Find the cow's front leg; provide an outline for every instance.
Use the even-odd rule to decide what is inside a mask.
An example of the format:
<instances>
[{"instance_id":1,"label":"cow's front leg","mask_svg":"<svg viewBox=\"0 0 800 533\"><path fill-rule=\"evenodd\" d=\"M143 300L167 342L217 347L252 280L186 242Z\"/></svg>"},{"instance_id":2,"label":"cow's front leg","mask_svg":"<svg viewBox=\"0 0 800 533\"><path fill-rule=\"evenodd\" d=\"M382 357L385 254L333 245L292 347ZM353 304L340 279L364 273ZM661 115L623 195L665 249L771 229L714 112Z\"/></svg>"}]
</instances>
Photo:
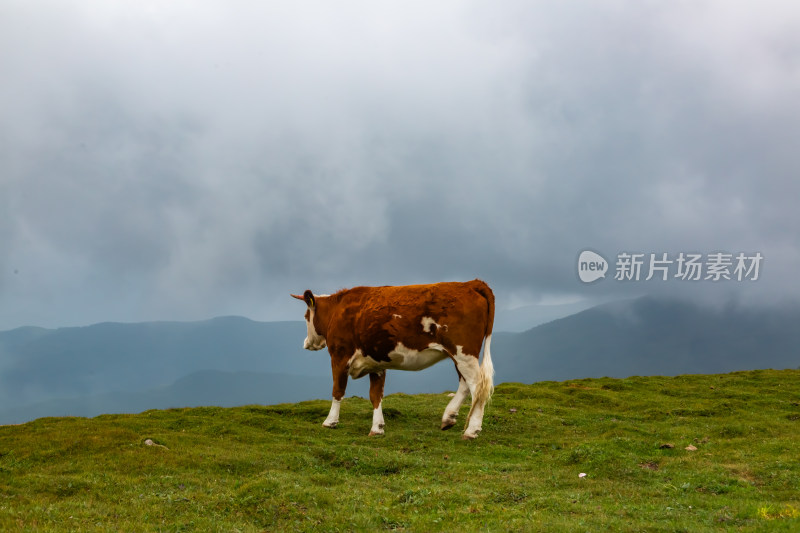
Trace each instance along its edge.
<instances>
[{"instance_id":1,"label":"cow's front leg","mask_svg":"<svg viewBox=\"0 0 800 533\"><path fill-rule=\"evenodd\" d=\"M332 371L333 379L332 404L327 418L323 423L323 427L334 428L337 426L339 421L340 405L345 393L348 378L346 361L340 362L332 359Z\"/></svg>"},{"instance_id":2,"label":"cow's front leg","mask_svg":"<svg viewBox=\"0 0 800 533\"><path fill-rule=\"evenodd\" d=\"M459 376L459 385L457 391L447 406L443 415L441 429L446 430L455 425L459 410L469 391L469 388L465 380Z\"/></svg>"},{"instance_id":3,"label":"cow's front leg","mask_svg":"<svg viewBox=\"0 0 800 533\"><path fill-rule=\"evenodd\" d=\"M378 373L370 373L370 397L373 407L373 415L372 426L369 436L384 435L384 420L382 410L382 400L386 375L384 370Z\"/></svg>"},{"instance_id":4,"label":"cow's front leg","mask_svg":"<svg viewBox=\"0 0 800 533\"><path fill-rule=\"evenodd\" d=\"M340 407L341 400L333 396L331 407L328 415L326 419L322 425L328 428L335 428L338 424L339 419Z\"/></svg>"}]
</instances>

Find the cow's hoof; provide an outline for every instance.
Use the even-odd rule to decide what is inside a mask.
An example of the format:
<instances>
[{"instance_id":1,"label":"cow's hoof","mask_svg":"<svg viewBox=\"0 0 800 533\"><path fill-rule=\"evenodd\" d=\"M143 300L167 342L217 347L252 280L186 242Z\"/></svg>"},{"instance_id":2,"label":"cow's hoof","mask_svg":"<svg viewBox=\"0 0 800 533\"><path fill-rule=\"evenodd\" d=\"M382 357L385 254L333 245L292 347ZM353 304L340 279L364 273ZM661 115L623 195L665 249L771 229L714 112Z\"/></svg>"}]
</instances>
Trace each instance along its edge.
<instances>
[{"instance_id":1,"label":"cow's hoof","mask_svg":"<svg viewBox=\"0 0 800 533\"><path fill-rule=\"evenodd\" d=\"M327 421L322 424L322 426L327 428L334 429L337 427L338 423L339 422L327 422Z\"/></svg>"},{"instance_id":2,"label":"cow's hoof","mask_svg":"<svg viewBox=\"0 0 800 533\"><path fill-rule=\"evenodd\" d=\"M462 436L462 440L472 440L478 437L480 430L470 433L465 432Z\"/></svg>"},{"instance_id":3,"label":"cow's hoof","mask_svg":"<svg viewBox=\"0 0 800 533\"><path fill-rule=\"evenodd\" d=\"M377 431L372 430L374 431L370 431L369 436L381 436L385 435L383 430Z\"/></svg>"},{"instance_id":4,"label":"cow's hoof","mask_svg":"<svg viewBox=\"0 0 800 533\"><path fill-rule=\"evenodd\" d=\"M456 420L445 420L447 421L442 421L441 430L446 430L452 428L455 424Z\"/></svg>"}]
</instances>

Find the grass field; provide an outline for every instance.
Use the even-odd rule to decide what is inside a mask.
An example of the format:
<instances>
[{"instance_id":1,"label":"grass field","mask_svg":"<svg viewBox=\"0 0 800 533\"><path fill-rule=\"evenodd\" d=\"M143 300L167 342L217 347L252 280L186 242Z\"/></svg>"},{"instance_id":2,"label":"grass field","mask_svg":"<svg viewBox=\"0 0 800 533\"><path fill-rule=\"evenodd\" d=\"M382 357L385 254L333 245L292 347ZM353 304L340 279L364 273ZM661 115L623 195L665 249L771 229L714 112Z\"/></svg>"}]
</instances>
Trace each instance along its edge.
<instances>
[{"instance_id":1,"label":"grass field","mask_svg":"<svg viewBox=\"0 0 800 533\"><path fill-rule=\"evenodd\" d=\"M372 408L366 399L350 398L343 402L340 428L331 431L320 426L329 408L328 400L264 407L174 409L94 418L48 418L17 426L0 427L0 530L200 531L367 531L390 530L425 531L800 531L800 370L765 371L706 376L642 377L499 385L488 409L481 436L476 441L461 441L459 427L442 433L438 428L447 395L393 395L385 398L386 437L368 437Z\"/></svg>"}]
</instances>

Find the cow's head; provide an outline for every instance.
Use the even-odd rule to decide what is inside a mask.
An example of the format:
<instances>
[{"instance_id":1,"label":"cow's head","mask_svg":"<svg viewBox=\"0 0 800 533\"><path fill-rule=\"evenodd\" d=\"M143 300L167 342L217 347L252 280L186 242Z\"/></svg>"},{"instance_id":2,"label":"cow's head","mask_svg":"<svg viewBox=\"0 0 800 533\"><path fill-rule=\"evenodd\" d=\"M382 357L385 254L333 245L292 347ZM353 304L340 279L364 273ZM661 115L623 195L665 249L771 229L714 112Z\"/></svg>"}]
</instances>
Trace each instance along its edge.
<instances>
[{"instance_id":1,"label":"cow's head","mask_svg":"<svg viewBox=\"0 0 800 533\"><path fill-rule=\"evenodd\" d=\"M326 341L325 337L318 333L319 329L315 324L315 319L318 315L317 310L317 301L311 290L306 290L302 296L292 294L291 296L297 299L302 300L306 303L307 307L305 318L307 326L307 337L305 338L303 348L309 350L320 350L326 347Z\"/></svg>"}]
</instances>

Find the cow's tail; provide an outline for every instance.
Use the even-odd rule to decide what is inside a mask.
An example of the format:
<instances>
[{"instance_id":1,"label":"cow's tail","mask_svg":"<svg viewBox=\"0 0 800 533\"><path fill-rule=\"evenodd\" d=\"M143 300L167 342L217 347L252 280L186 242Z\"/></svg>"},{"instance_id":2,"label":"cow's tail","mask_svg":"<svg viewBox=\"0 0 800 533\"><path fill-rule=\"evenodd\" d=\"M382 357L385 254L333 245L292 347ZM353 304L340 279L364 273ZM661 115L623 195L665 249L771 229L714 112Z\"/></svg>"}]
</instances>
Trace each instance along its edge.
<instances>
[{"instance_id":1,"label":"cow's tail","mask_svg":"<svg viewBox=\"0 0 800 533\"><path fill-rule=\"evenodd\" d=\"M479 280L475 280L475 290L484 297L487 303L488 310L487 317L487 322L484 337L484 345L483 358L480 367L480 375L472 405L483 405L491 398L494 388L493 380L494 374L494 369L491 357L491 341L495 311L495 300L493 292L485 282Z\"/></svg>"}]
</instances>

